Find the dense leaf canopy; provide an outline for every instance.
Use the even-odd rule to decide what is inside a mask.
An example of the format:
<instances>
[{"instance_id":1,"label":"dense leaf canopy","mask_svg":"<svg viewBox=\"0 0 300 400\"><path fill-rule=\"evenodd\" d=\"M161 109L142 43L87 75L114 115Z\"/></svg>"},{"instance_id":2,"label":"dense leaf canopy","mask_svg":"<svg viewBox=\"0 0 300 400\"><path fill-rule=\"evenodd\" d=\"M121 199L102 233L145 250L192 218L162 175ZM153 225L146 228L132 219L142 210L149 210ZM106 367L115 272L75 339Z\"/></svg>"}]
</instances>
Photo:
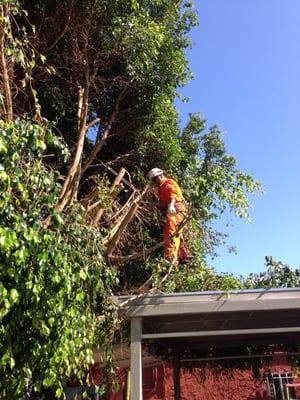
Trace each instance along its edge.
<instances>
[{"instance_id":1,"label":"dense leaf canopy","mask_svg":"<svg viewBox=\"0 0 300 400\"><path fill-rule=\"evenodd\" d=\"M197 23L192 4L184 0L23 0L0 1L0 51L1 55L0 102L0 251L0 397L5 398L49 398L49 389L56 398L62 397L64 381L71 378L87 382L94 348L99 347L110 361L109 348L118 337L119 321L109 299L112 294L136 293L151 278L152 285L165 291L209 290L291 285L299 282L298 273L280 265L269 268L264 276L251 275L248 279L219 273L207 265L206 258L225 237L211 228L212 222L227 210L247 220L249 204L247 195L261 190L258 182L238 169L235 158L227 154L221 130L218 126L207 127L205 119L198 113L191 114L186 127L181 130L174 104L178 89L191 77L185 51L190 46L189 31ZM169 269L161 259L161 247L156 246L161 240L162 221L153 190L145 189L147 171L153 167L159 167L178 180L190 205L188 223L185 236L193 256L190 264Z\"/></svg>"},{"instance_id":2,"label":"dense leaf canopy","mask_svg":"<svg viewBox=\"0 0 300 400\"><path fill-rule=\"evenodd\" d=\"M30 122L17 120L13 123L0 123L1 180L0 187L0 264L0 329L1 333L0 352L1 356L0 365L1 376L0 387L1 398L14 398L23 394L28 387L28 382L32 381L36 391L56 385L72 375L81 364L85 370L92 361L92 349L100 340L104 344L110 337L108 322L104 317L110 315L108 297L116 279L114 269L107 269L103 259L100 234L83 224L82 212L74 205L66 215L53 215L52 229L45 230L41 222L45 214L54 206L59 194L59 187L56 182L56 174L43 165L42 157L47 145L56 143L57 139L37 125ZM63 390L59 384L57 393Z\"/></svg>"}]
</instances>

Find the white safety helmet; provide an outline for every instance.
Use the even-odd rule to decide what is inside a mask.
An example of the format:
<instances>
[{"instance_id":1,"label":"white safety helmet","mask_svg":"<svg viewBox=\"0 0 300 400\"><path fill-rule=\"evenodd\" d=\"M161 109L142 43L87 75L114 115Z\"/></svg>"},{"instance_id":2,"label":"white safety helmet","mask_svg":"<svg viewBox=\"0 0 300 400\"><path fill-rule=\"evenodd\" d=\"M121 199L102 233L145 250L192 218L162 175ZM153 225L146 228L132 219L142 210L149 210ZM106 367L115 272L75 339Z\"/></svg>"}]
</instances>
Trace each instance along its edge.
<instances>
[{"instance_id":1,"label":"white safety helmet","mask_svg":"<svg viewBox=\"0 0 300 400\"><path fill-rule=\"evenodd\" d=\"M148 178L151 180L158 176L163 175L164 173L164 171L158 168L154 168L150 170L148 174Z\"/></svg>"}]
</instances>

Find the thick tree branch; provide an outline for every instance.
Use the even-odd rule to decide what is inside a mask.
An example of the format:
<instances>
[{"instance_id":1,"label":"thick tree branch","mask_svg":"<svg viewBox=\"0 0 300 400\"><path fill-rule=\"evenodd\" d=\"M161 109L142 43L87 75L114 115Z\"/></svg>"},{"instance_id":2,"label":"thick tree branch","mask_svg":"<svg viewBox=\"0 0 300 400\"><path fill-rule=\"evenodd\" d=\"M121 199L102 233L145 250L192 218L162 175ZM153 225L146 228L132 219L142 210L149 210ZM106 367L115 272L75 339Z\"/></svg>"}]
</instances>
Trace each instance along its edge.
<instances>
[{"instance_id":1,"label":"thick tree branch","mask_svg":"<svg viewBox=\"0 0 300 400\"><path fill-rule=\"evenodd\" d=\"M86 131L86 126L85 122L87 114L88 108L88 97L89 87L87 83L85 88L79 88L78 113L79 118L78 123L79 131L78 140L76 146L75 155L67 176L63 185L60 197L57 207L57 211L62 211L68 201L71 194L72 188L72 182L74 179L81 159L83 148Z\"/></svg>"},{"instance_id":2,"label":"thick tree branch","mask_svg":"<svg viewBox=\"0 0 300 400\"><path fill-rule=\"evenodd\" d=\"M107 255L110 259L110 257L113 251L119 242L123 233L128 225L129 224L136 213L138 209L139 205L139 200L141 199L136 199L132 205L131 206L128 213L126 214L121 223L116 233L111 239L108 244L107 249Z\"/></svg>"},{"instance_id":3,"label":"thick tree branch","mask_svg":"<svg viewBox=\"0 0 300 400\"><path fill-rule=\"evenodd\" d=\"M78 114L79 119L78 124L79 130L75 153L73 161L64 182L58 202L55 208L55 211L61 212L65 207L76 195L79 180L81 171L81 161L85 137L87 130L86 120L88 111L89 87L89 81L90 80L86 79L86 83L84 88L79 87ZM49 226L51 222L51 217L47 217L44 221L44 226Z\"/></svg>"},{"instance_id":4,"label":"thick tree branch","mask_svg":"<svg viewBox=\"0 0 300 400\"><path fill-rule=\"evenodd\" d=\"M87 131L95 125L100 122L100 118L97 118L93 120L87 125L86 129Z\"/></svg>"}]
</instances>

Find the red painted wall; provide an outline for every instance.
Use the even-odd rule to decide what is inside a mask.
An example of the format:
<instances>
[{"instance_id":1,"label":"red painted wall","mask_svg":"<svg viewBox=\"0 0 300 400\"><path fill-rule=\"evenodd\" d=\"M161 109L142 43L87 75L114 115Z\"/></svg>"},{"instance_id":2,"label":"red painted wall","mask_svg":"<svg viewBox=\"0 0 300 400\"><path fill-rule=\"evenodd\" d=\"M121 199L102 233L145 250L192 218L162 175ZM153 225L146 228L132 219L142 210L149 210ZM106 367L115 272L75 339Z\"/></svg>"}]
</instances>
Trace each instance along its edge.
<instances>
[{"instance_id":1,"label":"red painted wall","mask_svg":"<svg viewBox=\"0 0 300 400\"><path fill-rule=\"evenodd\" d=\"M180 377L181 389L181 400L268 400L267 386L265 382L259 382L253 379L252 371L232 370L230 372L224 371L217 373L212 369L208 368L196 368L190 369L182 368ZM147 368L143 370L143 400L174 400L173 373L172 365L168 362L163 365L152 368ZM274 355L271 371L278 373L288 372L292 371L283 354L278 353ZM121 390L117 393L110 395L110 400L124 400L125 376L125 370L118 369L118 374ZM293 380L296 383L299 379ZM98 378L100 380L100 374Z\"/></svg>"},{"instance_id":2,"label":"red painted wall","mask_svg":"<svg viewBox=\"0 0 300 400\"><path fill-rule=\"evenodd\" d=\"M265 384L254 381L252 376L252 372L248 371L234 370L229 373L225 372L216 374L214 371L208 368L203 369L197 368L193 368L191 371L182 369L180 378L181 384L181 400L263 400L267 400L267 390ZM165 367L166 377L170 377L165 380L165 395L164 400L173 400L174 397L171 367L169 365Z\"/></svg>"},{"instance_id":3,"label":"red painted wall","mask_svg":"<svg viewBox=\"0 0 300 400\"><path fill-rule=\"evenodd\" d=\"M244 371L236 370L230 373L221 373L216 375L210 368L202 369L198 368L194 368L190 371L182 368L180 379L181 383L181 400L267 400L267 390L265 384L254 382L251 371ZM144 370L143 375L143 400L174 400L173 381L173 372L170 364L165 364L164 366L151 369Z\"/></svg>"},{"instance_id":4,"label":"red painted wall","mask_svg":"<svg viewBox=\"0 0 300 400\"><path fill-rule=\"evenodd\" d=\"M215 373L215 371L209 368L194 368L191 370L185 369L181 369L180 381L181 387L181 400L268 400L267 386L265 382L260 382L253 379L252 371L243 371L238 369L227 372ZM151 369L145 369L143 372L143 400L174 400L173 371L171 364L166 363L162 366ZM278 353L273 356L273 364L270 372L282 373L291 371L291 368L287 362L284 354ZM299 379L295 379L294 382L299 382Z\"/></svg>"}]
</instances>

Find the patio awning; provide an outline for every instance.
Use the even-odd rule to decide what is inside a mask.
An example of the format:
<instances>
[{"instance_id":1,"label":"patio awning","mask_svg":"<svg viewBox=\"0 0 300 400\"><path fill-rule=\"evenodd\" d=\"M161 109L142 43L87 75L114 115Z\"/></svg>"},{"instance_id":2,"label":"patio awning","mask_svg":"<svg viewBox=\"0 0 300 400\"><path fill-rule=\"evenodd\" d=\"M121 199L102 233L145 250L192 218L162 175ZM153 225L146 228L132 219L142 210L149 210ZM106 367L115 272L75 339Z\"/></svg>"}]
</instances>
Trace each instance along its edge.
<instances>
[{"instance_id":1,"label":"patio awning","mask_svg":"<svg viewBox=\"0 0 300 400\"><path fill-rule=\"evenodd\" d=\"M115 302L120 306L120 311L127 319L142 318L142 339L167 339L169 343L182 342L196 345L200 347L214 344L222 346L248 342L259 344L290 341L300 337L300 287L290 289L248 290L239 291L221 292L178 293L172 294L150 294L140 297L121 297L115 298Z\"/></svg>"},{"instance_id":2,"label":"patio awning","mask_svg":"<svg viewBox=\"0 0 300 400\"><path fill-rule=\"evenodd\" d=\"M112 300L119 306L119 313L131 321L131 358L133 378L132 400L141 400L141 370L142 366L141 347L141 341L147 339L156 340L168 347L180 350L202 349L210 346L219 347L238 347L248 345L286 344L300 342L300 288L288 288L290 289L247 290L223 292L209 292L162 294L147 294L142 296L116 297Z\"/></svg>"}]
</instances>

